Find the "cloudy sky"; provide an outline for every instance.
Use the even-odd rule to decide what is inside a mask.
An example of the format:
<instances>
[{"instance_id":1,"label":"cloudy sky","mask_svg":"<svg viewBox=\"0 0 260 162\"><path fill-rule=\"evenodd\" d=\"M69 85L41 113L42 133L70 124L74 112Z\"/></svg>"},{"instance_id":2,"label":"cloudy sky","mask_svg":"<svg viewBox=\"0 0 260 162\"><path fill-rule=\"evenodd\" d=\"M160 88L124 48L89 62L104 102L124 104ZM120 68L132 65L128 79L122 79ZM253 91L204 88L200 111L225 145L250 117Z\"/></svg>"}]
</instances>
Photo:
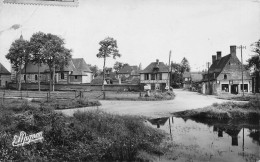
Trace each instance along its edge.
<instances>
[{"instance_id":1,"label":"cloudy sky","mask_svg":"<svg viewBox=\"0 0 260 162\"><path fill-rule=\"evenodd\" d=\"M30 5L22 5L4 4L1 0L0 5L0 62L10 70L9 60L4 59L12 42L20 37L21 31L25 39L29 40L32 34L39 31L58 35L65 39L67 47L73 49L73 58L84 58L86 62L94 65L98 65L101 69L103 61L96 57L99 46L99 41L109 36L115 38L118 42L118 46L122 57L115 60L111 58L108 61L108 66L112 66L115 61L126 62L132 65L138 65L141 63L143 68L157 59L166 63L168 62L169 51L172 50L172 55L171 60L174 62L180 62L185 56L190 63L193 71L201 70L206 68L206 62L211 61L211 56L218 51L222 51L222 55L229 54L229 45L243 45L247 47L243 52L245 61L252 53L250 51L250 44L260 39L260 0L123 0L79 0L79 7L61 7ZM13 28L13 24L21 24L20 28ZM240 59L240 50L238 53Z\"/></svg>"}]
</instances>

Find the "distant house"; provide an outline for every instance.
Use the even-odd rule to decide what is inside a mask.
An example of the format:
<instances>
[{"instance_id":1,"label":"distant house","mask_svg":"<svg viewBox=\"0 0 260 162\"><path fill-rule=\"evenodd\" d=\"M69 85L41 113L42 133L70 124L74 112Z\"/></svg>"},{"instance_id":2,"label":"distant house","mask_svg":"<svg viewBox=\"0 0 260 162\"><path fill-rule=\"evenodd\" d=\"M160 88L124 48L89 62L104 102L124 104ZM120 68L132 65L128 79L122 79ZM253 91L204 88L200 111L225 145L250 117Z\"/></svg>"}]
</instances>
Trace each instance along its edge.
<instances>
[{"instance_id":1,"label":"distant house","mask_svg":"<svg viewBox=\"0 0 260 162\"><path fill-rule=\"evenodd\" d=\"M230 54L227 55L223 57L221 57L221 52L217 52L217 55L213 55L212 58L212 64L209 69L208 73L205 73L203 77L202 86L202 93L205 94L216 94L227 93L236 94L241 93L243 92L242 75L242 67L243 69L243 74L244 92L247 93L251 91L252 91L252 80L250 76L249 70L245 70L244 66L243 66L236 55L236 46L230 46Z\"/></svg>"},{"instance_id":2,"label":"distant house","mask_svg":"<svg viewBox=\"0 0 260 162\"><path fill-rule=\"evenodd\" d=\"M167 84L168 86L169 82L169 77L168 72L169 68L162 62L159 62L158 58L156 61L157 62L153 62L148 65L144 70L140 71L140 80L142 90L144 87L145 86L151 87L151 90L165 90Z\"/></svg>"},{"instance_id":3,"label":"distant house","mask_svg":"<svg viewBox=\"0 0 260 162\"><path fill-rule=\"evenodd\" d=\"M9 82L11 81L11 74L0 62L0 88L6 87Z\"/></svg>"},{"instance_id":4,"label":"distant house","mask_svg":"<svg viewBox=\"0 0 260 162\"><path fill-rule=\"evenodd\" d=\"M118 79L120 80L119 83L121 83L121 80L131 80L135 78L140 78L140 71L138 66L133 66L127 65L125 66L117 72Z\"/></svg>"},{"instance_id":5,"label":"distant house","mask_svg":"<svg viewBox=\"0 0 260 162\"><path fill-rule=\"evenodd\" d=\"M194 83L198 83L202 81L203 77L203 72L187 72L185 71L183 75L183 88L186 89L192 88L192 84Z\"/></svg>"},{"instance_id":6,"label":"distant house","mask_svg":"<svg viewBox=\"0 0 260 162\"><path fill-rule=\"evenodd\" d=\"M92 72L88 66L83 58L75 58L71 59L68 66L63 68L64 69L55 69L55 83L66 84L73 84L90 83L92 79ZM40 76L38 76L38 65L36 64L28 64L27 67L22 69L22 82L25 82L25 80L29 83L36 83L40 79L41 82L49 82L50 78L49 68L46 64L42 64L39 68L40 74Z\"/></svg>"}]
</instances>

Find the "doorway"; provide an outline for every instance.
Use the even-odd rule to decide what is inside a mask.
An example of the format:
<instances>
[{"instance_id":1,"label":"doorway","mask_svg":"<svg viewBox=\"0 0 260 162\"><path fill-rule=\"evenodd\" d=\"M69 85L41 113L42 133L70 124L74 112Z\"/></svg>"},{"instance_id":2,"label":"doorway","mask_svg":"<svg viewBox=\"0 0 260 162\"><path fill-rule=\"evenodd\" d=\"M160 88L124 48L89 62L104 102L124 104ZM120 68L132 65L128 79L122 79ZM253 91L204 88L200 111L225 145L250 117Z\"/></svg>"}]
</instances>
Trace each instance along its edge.
<instances>
[{"instance_id":1,"label":"doorway","mask_svg":"<svg viewBox=\"0 0 260 162\"><path fill-rule=\"evenodd\" d=\"M231 85L231 93L234 94L238 94L238 84L235 84Z\"/></svg>"}]
</instances>

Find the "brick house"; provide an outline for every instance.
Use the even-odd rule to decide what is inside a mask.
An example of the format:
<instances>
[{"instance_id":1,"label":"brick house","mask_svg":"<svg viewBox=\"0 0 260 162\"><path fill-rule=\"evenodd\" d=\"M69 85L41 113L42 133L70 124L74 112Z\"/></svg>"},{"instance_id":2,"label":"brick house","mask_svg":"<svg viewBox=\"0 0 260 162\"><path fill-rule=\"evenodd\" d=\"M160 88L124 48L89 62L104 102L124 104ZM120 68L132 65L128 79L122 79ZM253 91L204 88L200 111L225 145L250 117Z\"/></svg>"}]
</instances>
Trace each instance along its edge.
<instances>
[{"instance_id":1,"label":"brick house","mask_svg":"<svg viewBox=\"0 0 260 162\"><path fill-rule=\"evenodd\" d=\"M223 57L221 56L221 52L217 52L217 55L213 55L212 58L212 64L209 69L208 73L204 74L202 82L202 93L205 94L214 94L219 95L217 94L225 93L238 94L243 92L242 75L242 67L243 69L243 73L244 93L248 93L252 91L252 79L251 79L249 71L244 68L241 63L236 54L236 46L230 46L230 54L227 55Z\"/></svg>"},{"instance_id":2,"label":"brick house","mask_svg":"<svg viewBox=\"0 0 260 162\"><path fill-rule=\"evenodd\" d=\"M144 89L144 85L145 86L151 87L151 90L165 90L167 84L168 86L169 82L169 69L163 62L159 62L158 58L156 61L157 62L153 62L148 65L144 70L140 71L140 77L141 89Z\"/></svg>"},{"instance_id":3,"label":"brick house","mask_svg":"<svg viewBox=\"0 0 260 162\"><path fill-rule=\"evenodd\" d=\"M92 72L87 64L83 58L74 58L70 61L68 66L63 68L64 69L55 69L55 83L64 84L73 84L90 83L92 80ZM49 68L46 64L42 64L39 69L40 71L40 76L38 76L38 65L36 64L28 64L26 68L26 75L25 72L25 68L22 69L22 82L25 82L26 79L28 83L37 83L39 78L41 82L49 82L50 78Z\"/></svg>"},{"instance_id":4,"label":"brick house","mask_svg":"<svg viewBox=\"0 0 260 162\"><path fill-rule=\"evenodd\" d=\"M11 80L11 74L0 62L0 88L3 88L7 86L7 85Z\"/></svg>"}]
</instances>

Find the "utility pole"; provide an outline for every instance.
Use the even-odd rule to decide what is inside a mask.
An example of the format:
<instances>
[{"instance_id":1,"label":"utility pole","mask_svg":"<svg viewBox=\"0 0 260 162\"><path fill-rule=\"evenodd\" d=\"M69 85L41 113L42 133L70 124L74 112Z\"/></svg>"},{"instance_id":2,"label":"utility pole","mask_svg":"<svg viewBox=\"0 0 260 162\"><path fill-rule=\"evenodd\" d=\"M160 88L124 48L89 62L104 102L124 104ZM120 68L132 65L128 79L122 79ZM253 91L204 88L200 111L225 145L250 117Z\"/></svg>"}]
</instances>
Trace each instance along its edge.
<instances>
[{"instance_id":1,"label":"utility pole","mask_svg":"<svg viewBox=\"0 0 260 162\"><path fill-rule=\"evenodd\" d=\"M209 68L210 62L207 62L208 70L207 79L208 77L208 91L210 95L210 85L209 72Z\"/></svg>"},{"instance_id":2,"label":"utility pole","mask_svg":"<svg viewBox=\"0 0 260 162\"><path fill-rule=\"evenodd\" d=\"M171 51L170 49L169 56L169 61L168 74L168 90L170 87L170 63L171 55Z\"/></svg>"},{"instance_id":3,"label":"utility pole","mask_svg":"<svg viewBox=\"0 0 260 162\"><path fill-rule=\"evenodd\" d=\"M242 78L242 84L243 98L244 96L244 88L243 75L243 67L244 69L243 64L242 51L242 49L246 49L246 46L244 46L240 45L240 46L236 48L241 49L241 64Z\"/></svg>"}]
</instances>

